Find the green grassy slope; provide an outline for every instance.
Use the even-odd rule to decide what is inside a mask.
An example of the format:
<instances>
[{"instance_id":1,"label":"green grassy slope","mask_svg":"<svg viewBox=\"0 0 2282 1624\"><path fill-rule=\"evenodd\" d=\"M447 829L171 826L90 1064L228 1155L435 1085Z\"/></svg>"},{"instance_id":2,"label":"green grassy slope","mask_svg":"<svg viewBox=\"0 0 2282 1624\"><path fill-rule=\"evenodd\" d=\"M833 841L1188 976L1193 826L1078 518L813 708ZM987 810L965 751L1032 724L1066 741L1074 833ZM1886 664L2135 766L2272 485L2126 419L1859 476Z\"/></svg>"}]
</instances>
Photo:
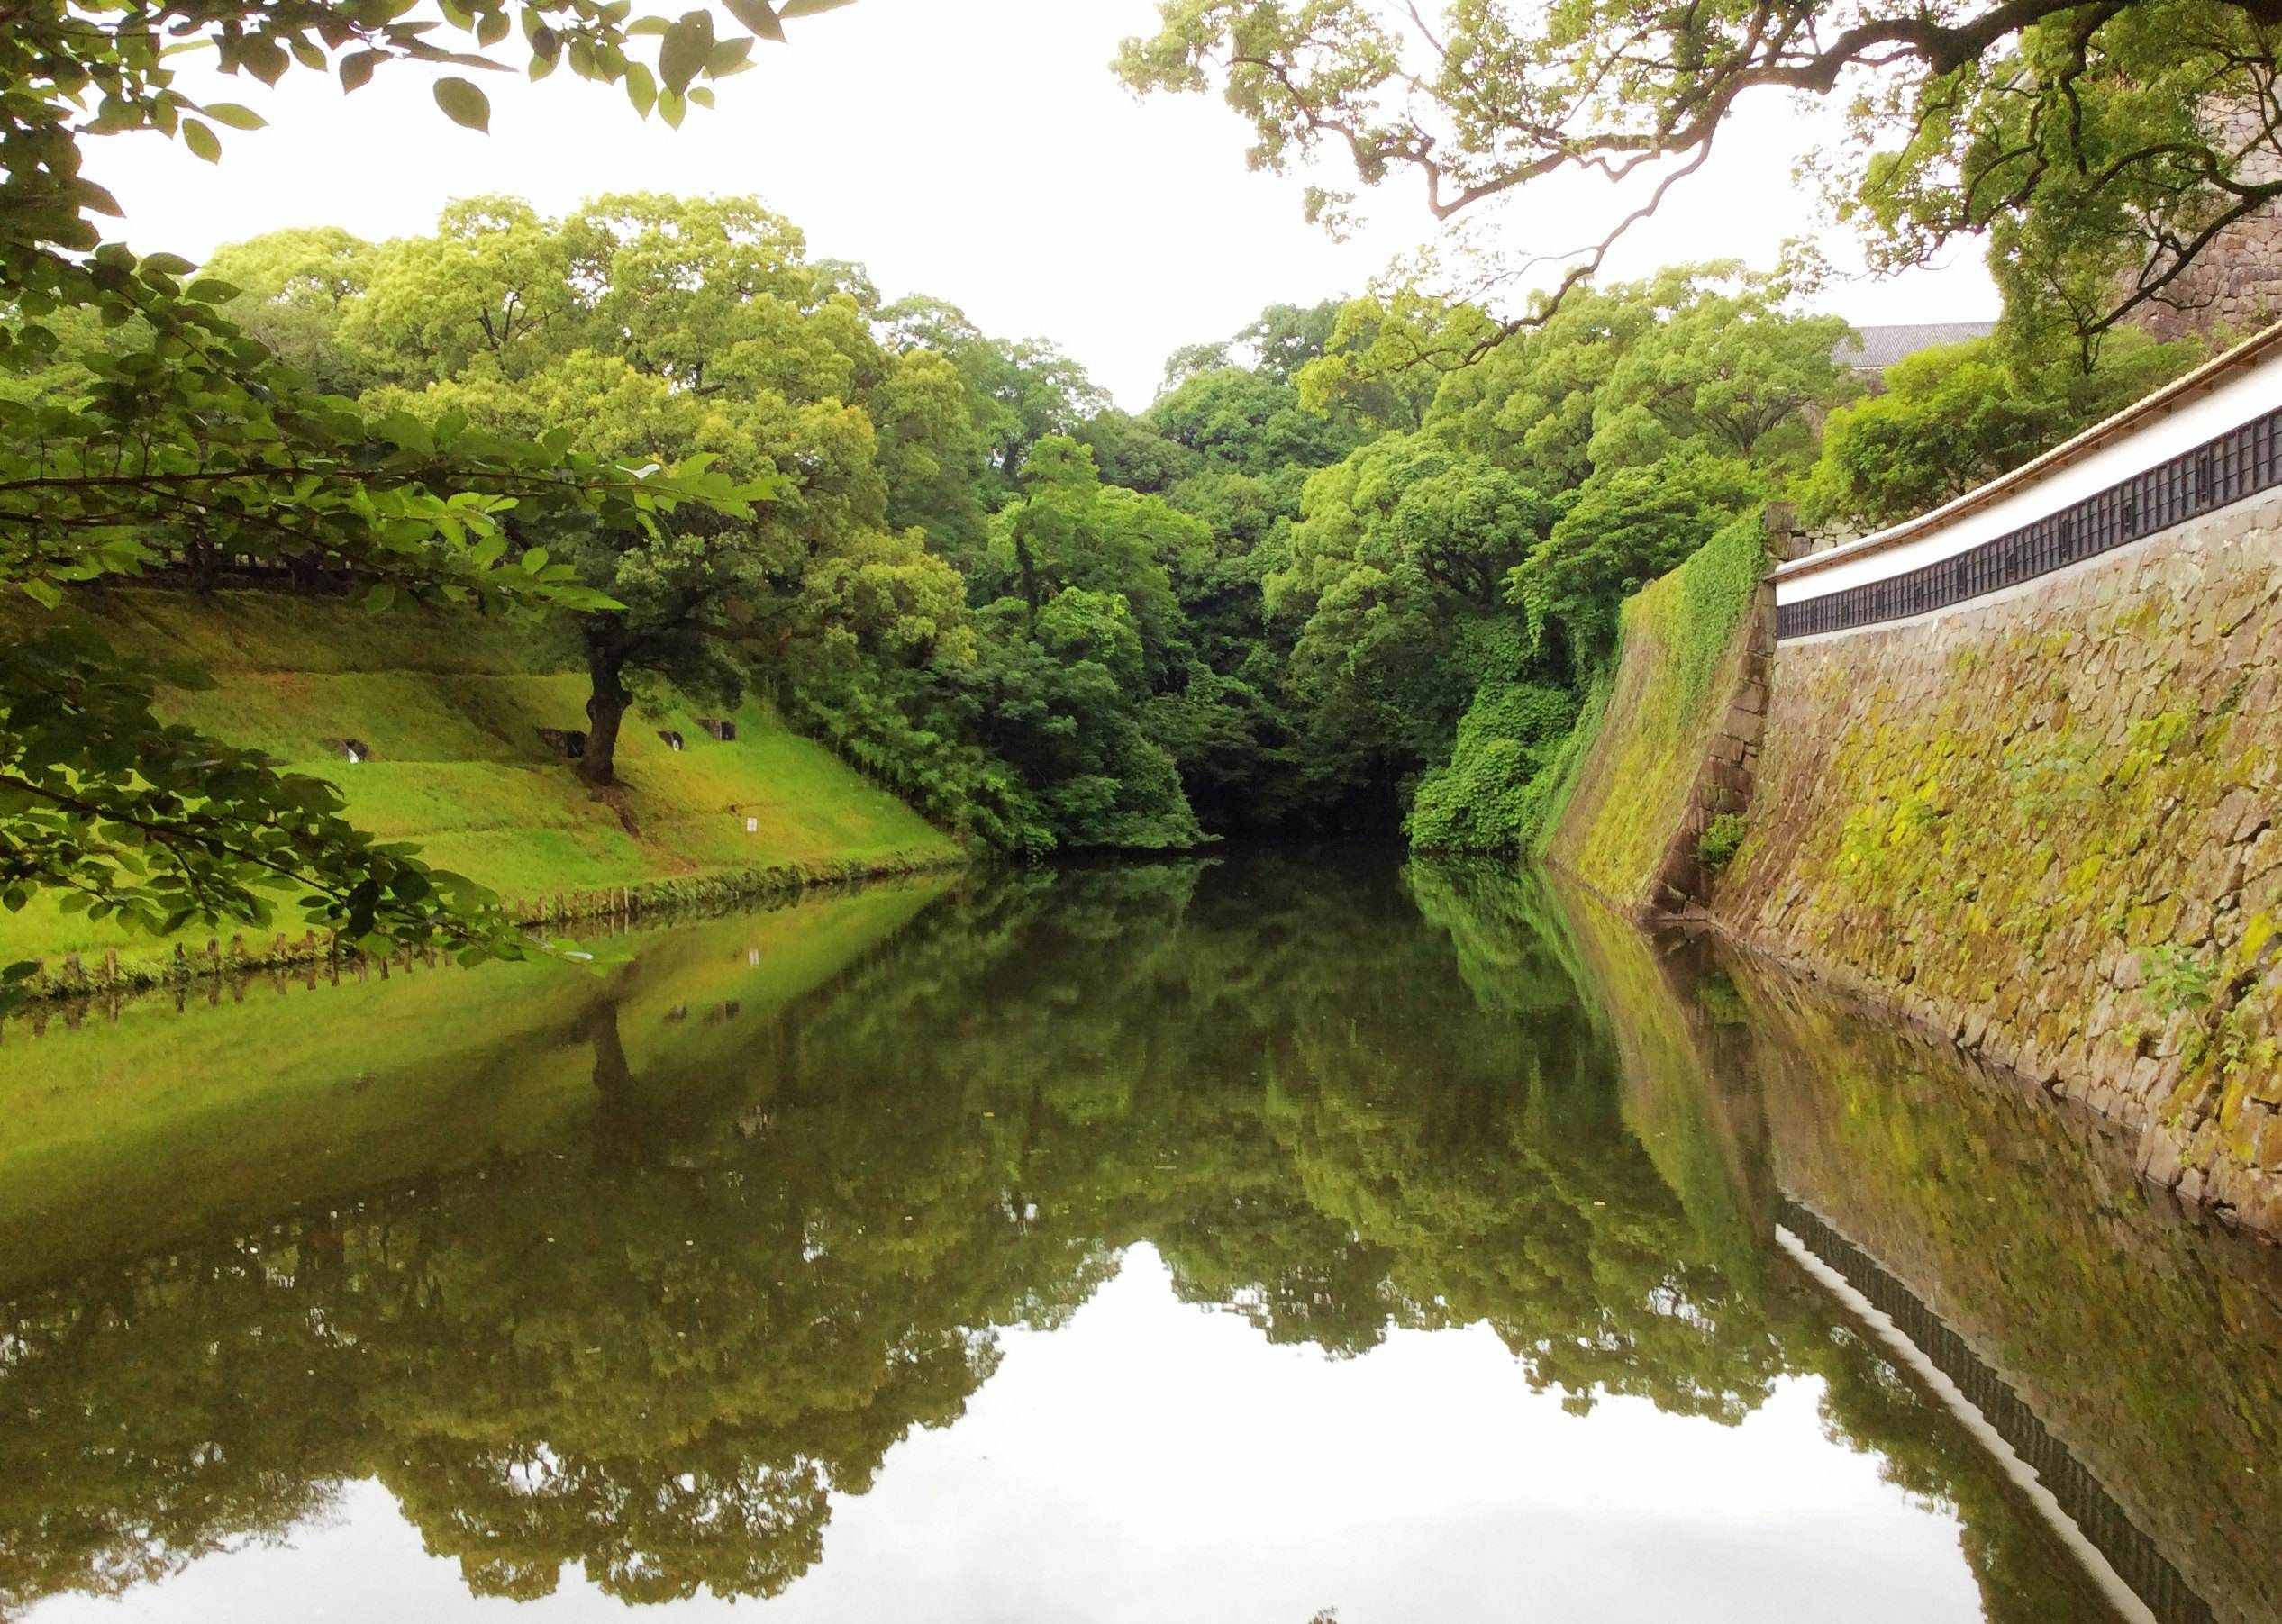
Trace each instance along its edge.
<instances>
[{"instance_id":1,"label":"green grassy slope","mask_svg":"<svg viewBox=\"0 0 2282 1624\"><path fill-rule=\"evenodd\" d=\"M213 689L168 692L163 712L340 785L355 820L386 839L418 840L426 858L520 899L790 869L813 874L895 870L951 861L960 854L950 839L815 743L789 733L756 704L739 712L739 738L725 745L704 735L687 709L630 714L618 757L623 786L604 795L587 789L539 737L539 728L583 728L586 677L527 629L419 610L377 617L345 604L254 593L224 593L207 602L174 591L111 593L95 614L119 645L158 658L195 662L215 678ZM0 914L0 961L119 950L123 963L150 965L163 956L150 944L35 903L14 916ZM350 738L371 747L370 759L352 765L341 746ZM682 733L686 748L676 753L658 735Z\"/></svg>"}]
</instances>

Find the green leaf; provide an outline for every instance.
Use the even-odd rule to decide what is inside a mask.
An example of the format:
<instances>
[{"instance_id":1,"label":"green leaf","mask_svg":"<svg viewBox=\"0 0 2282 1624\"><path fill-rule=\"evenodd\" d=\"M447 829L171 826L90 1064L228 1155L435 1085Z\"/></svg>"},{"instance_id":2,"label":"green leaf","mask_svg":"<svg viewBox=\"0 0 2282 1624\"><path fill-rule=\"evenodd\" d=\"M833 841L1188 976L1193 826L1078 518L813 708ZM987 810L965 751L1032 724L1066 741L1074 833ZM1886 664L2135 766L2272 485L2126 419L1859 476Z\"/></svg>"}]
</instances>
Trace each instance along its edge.
<instances>
[{"instance_id":1,"label":"green leaf","mask_svg":"<svg viewBox=\"0 0 2282 1624\"><path fill-rule=\"evenodd\" d=\"M696 10L684 14L668 31L661 45L659 59L659 74L666 87L678 95L685 93L705 67L715 44L710 13Z\"/></svg>"},{"instance_id":2,"label":"green leaf","mask_svg":"<svg viewBox=\"0 0 2282 1624\"><path fill-rule=\"evenodd\" d=\"M784 29L777 13L768 0L723 0L724 5L733 17L755 35L778 43L786 41Z\"/></svg>"},{"instance_id":3,"label":"green leaf","mask_svg":"<svg viewBox=\"0 0 2282 1624\"><path fill-rule=\"evenodd\" d=\"M105 187L82 177L75 177L68 185L69 195L83 207L115 218L123 218L123 211L114 195Z\"/></svg>"},{"instance_id":4,"label":"green leaf","mask_svg":"<svg viewBox=\"0 0 2282 1624\"><path fill-rule=\"evenodd\" d=\"M266 127L267 121L252 110L239 104L218 103L205 104L200 110L216 122L230 128L241 131L254 131Z\"/></svg>"},{"instance_id":5,"label":"green leaf","mask_svg":"<svg viewBox=\"0 0 2282 1624\"><path fill-rule=\"evenodd\" d=\"M432 436L425 424L408 413L398 411L386 413L376 426L381 435L402 449L423 456L432 454L434 449Z\"/></svg>"},{"instance_id":6,"label":"green leaf","mask_svg":"<svg viewBox=\"0 0 2282 1624\"><path fill-rule=\"evenodd\" d=\"M490 110L487 95L471 81L457 77L447 77L438 79L433 87L434 99L441 109L456 123L487 133Z\"/></svg>"},{"instance_id":7,"label":"green leaf","mask_svg":"<svg viewBox=\"0 0 2282 1624\"><path fill-rule=\"evenodd\" d=\"M248 70L264 84L274 86L290 65L287 52L273 41L259 38L248 38L239 45L239 55Z\"/></svg>"},{"instance_id":8,"label":"green leaf","mask_svg":"<svg viewBox=\"0 0 2282 1624\"><path fill-rule=\"evenodd\" d=\"M496 44L505 38L510 30L510 23L505 9L499 9L487 14L477 23L477 36L478 44L486 48Z\"/></svg>"},{"instance_id":9,"label":"green leaf","mask_svg":"<svg viewBox=\"0 0 2282 1624\"><path fill-rule=\"evenodd\" d=\"M34 576L25 578L19 583L21 589L29 596L47 609L52 610L59 606L62 594L52 584L42 578Z\"/></svg>"},{"instance_id":10,"label":"green leaf","mask_svg":"<svg viewBox=\"0 0 2282 1624\"><path fill-rule=\"evenodd\" d=\"M219 163L222 149L218 137L210 126L195 119L186 119L181 122L180 129L185 143L195 155L209 162Z\"/></svg>"},{"instance_id":11,"label":"green leaf","mask_svg":"<svg viewBox=\"0 0 2282 1624\"><path fill-rule=\"evenodd\" d=\"M853 0L783 0L777 7L780 16L790 19L810 16L834 10L853 3Z\"/></svg>"},{"instance_id":12,"label":"green leaf","mask_svg":"<svg viewBox=\"0 0 2282 1624\"><path fill-rule=\"evenodd\" d=\"M627 64L625 82L628 97L639 116L648 118L658 99L658 89L654 77L647 66L639 62L631 61Z\"/></svg>"},{"instance_id":13,"label":"green leaf","mask_svg":"<svg viewBox=\"0 0 2282 1624\"><path fill-rule=\"evenodd\" d=\"M377 65L386 59L386 53L375 50L367 50L351 54L341 59L338 71L344 93L353 92L369 81Z\"/></svg>"}]
</instances>

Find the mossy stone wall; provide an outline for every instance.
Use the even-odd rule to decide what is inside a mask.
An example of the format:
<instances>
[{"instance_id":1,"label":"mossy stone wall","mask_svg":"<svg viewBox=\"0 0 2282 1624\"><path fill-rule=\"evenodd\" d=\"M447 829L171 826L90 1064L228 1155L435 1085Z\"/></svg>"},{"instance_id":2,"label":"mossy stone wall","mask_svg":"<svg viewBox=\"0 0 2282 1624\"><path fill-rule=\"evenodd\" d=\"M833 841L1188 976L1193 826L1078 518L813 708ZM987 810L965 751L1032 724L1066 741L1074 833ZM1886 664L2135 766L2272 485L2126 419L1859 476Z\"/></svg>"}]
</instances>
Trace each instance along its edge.
<instances>
[{"instance_id":1,"label":"mossy stone wall","mask_svg":"<svg viewBox=\"0 0 2282 1624\"><path fill-rule=\"evenodd\" d=\"M1678 567L1626 600L1622 608L1619 659L1604 702L1589 706L1579 727L1594 729L1558 802L1561 809L1541 855L1621 910L1636 916L1680 910L1701 899L1706 880L1696 854L1701 838L1714 817L1741 812L1749 800L1766 709L1773 621L1772 591L1764 585L1768 555L1759 520L1755 516L1733 523Z\"/></svg>"},{"instance_id":2,"label":"mossy stone wall","mask_svg":"<svg viewBox=\"0 0 2282 1624\"><path fill-rule=\"evenodd\" d=\"M1781 645L1748 832L1714 895L1714 912L1740 939L1894 1004L2059 1093L2078 1095L2132 1131L2142 1172L2257 1229L2282 1235L2282 504L2271 496L2220 513L1996 599L1895 627Z\"/></svg>"}]
</instances>

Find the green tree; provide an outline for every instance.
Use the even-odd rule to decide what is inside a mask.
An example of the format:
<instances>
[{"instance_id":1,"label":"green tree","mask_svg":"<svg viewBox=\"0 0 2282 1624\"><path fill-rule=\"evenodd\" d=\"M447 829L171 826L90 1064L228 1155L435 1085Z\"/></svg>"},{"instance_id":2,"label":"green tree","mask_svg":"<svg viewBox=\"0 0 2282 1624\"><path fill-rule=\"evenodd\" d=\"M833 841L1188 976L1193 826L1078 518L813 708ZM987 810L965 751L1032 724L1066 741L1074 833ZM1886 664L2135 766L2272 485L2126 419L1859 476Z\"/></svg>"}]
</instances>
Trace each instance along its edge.
<instances>
[{"instance_id":1,"label":"green tree","mask_svg":"<svg viewBox=\"0 0 2282 1624\"><path fill-rule=\"evenodd\" d=\"M1559 515L1559 503L1506 470L1420 433L1384 438L1309 481L1301 519L1289 534L1289 564L1263 583L1268 613L1297 625L1291 670L1326 767L1352 785L1373 779L1390 786L1443 758L1458 717L1468 706L1473 676L1455 656L1473 627L1505 619L1505 579L1543 540Z\"/></svg>"},{"instance_id":2,"label":"green tree","mask_svg":"<svg viewBox=\"0 0 2282 1624\"><path fill-rule=\"evenodd\" d=\"M877 313L885 341L893 349L931 349L951 361L968 385L975 421L984 440L992 478L985 501L994 509L1010 496L1032 448L1046 435L1068 435L1109 406L1108 399L1077 363L1046 340L1002 340L985 335L958 307L926 296L914 296L887 306Z\"/></svg>"},{"instance_id":3,"label":"green tree","mask_svg":"<svg viewBox=\"0 0 2282 1624\"><path fill-rule=\"evenodd\" d=\"M314 386L331 394L355 395L371 381L341 349L339 329L342 306L367 287L376 250L372 245L337 227L289 228L216 249L201 268L202 274L237 286L241 295L223 308L223 313L286 363L308 376Z\"/></svg>"},{"instance_id":4,"label":"green tree","mask_svg":"<svg viewBox=\"0 0 2282 1624\"><path fill-rule=\"evenodd\" d=\"M1764 476L1748 463L1696 450L1646 464L1619 467L1586 483L1548 537L1509 572L1505 586L1511 601L1526 612L1533 642L1543 643L1555 633L1570 670L1581 677L1615 651L1616 611L1623 599L1682 562L1768 493Z\"/></svg>"},{"instance_id":5,"label":"green tree","mask_svg":"<svg viewBox=\"0 0 2282 1624\"><path fill-rule=\"evenodd\" d=\"M1196 450L1167 436L1150 422L1113 407L1097 413L1074 430L1071 437L1091 450L1103 482L1144 494L1163 494L1201 471L1205 460Z\"/></svg>"},{"instance_id":6,"label":"green tree","mask_svg":"<svg viewBox=\"0 0 2282 1624\"><path fill-rule=\"evenodd\" d=\"M1169 567L1211 546L1205 528L1161 499L1101 484L1087 448L1063 435L1040 440L1024 468L1024 494L1000 513L973 581L982 636L972 713L984 739L1035 786L1063 844L1158 848L1188 847L1203 839L1172 757L1147 726L1150 695L1174 688L1186 673L1190 648Z\"/></svg>"},{"instance_id":7,"label":"green tree","mask_svg":"<svg viewBox=\"0 0 2282 1624\"><path fill-rule=\"evenodd\" d=\"M532 534L609 601L577 620L591 688L582 774L600 786L613 783L615 739L641 678L657 678L698 698L732 703L752 676L828 630L836 613L877 607L886 626L844 628L859 640L877 630L903 652L941 637L897 621L942 618L957 577L914 540L887 540L888 498L877 434L863 403L889 388L893 460L910 502L944 496L941 447L955 457L963 423L950 368L938 358L886 356L854 298L806 264L798 230L750 200L687 201L640 195L601 198L559 222L513 200L484 199L452 206L434 237L399 240L377 256L368 289L349 305L343 342L399 384L374 396L430 416L458 414L505 434L568 433L579 449L623 462L705 467L774 494L768 505L740 517L697 515L646 528L580 524ZM856 547L864 564L820 600L803 595L812 566ZM881 594L850 587L898 570L898 589Z\"/></svg>"},{"instance_id":8,"label":"green tree","mask_svg":"<svg viewBox=\"0 0 2282 1624\"><path fill-rule=\"evenodd\" d=\"M1935 12L1899 0L1850 5L1754 4L1642 15L1614 0L1547 9L1488 0L1446 5L1438 19L1388 0L1161 0L1157 32L1125 41L1117 71L1140 92L1219 93L1251 129L1253 166L1286 171L1326 150L1349 159L1360 185L1414 177L1438 220L1484 212L1558 176L1638 177L1576 241L1530 241L1527 251L1560 268L1551 304L1596 277L1616 243L1702 166L1739 105L1835 97L1851 133L1821 155L1823 185L1840 211L1860 224L1882 268L1929 262L1959 235L1985 233L2015 311L2091 342L2128 315L2179 295L2179 274L2229 225L2282 197L2282 113L2270 92L2282 61L2282 25L2264 6L2225 0L1995 0ZM1349 217L1353 194L1311 186L1308 213L1333 225ZM1459 355L1544 321L1543 304L1503 318Z\"/></svg>"},{"instance_id":9,"label":"green tree","mask_svg":"<svg viewBox=\"0 0 2282 1624\"><path fill-rule=\"evenodd\" d=\"M1301 395L1354 406L1371 392L1437 386L1415 431L1382 436L1309 482L1300 521L1262 546L1266 624L1291 633L1288 683L1309 770L1408 825L1422 846L1509 849L1523 844L1547 805L1548 776L1583 701L1613 652L1617 606L1625 594L1672 567L1814 455L1816 418L1853 391L1832 356L1844 324L1796 313L1785 284L1726 264L1675 267L1636 283L1576 290L1539 326L1483 350L1477 364L1444 373L1432 358L1496 329L1481 312L1411 295L1348 304L1326 353L1301 366Z\"/></svg>"},{"instance_id":10,"label":"green tree","mask_svg":"<svg viewBox=\"0 0 2282 1624\"><path fill-rule=\"evenodd\" d=\"M1819 458L1799 484L1802 516L1813 523L1874 527L1915 516L2003 474L2135 401L2193 363L2198 349L2192 344L2157 345L2136 333L2119 332L2108 340L2090 373L2022 352L2001 337L1921 350L1887 369L1882 392L1835 411L1825 424Z\"/></svg>"},{"instance_id":11,"label":"green tree","mask_svg":"<svg viewBox=\"0 0 2282 1624\"><path fill-rule=\"evenodd\" d=\"M645 477L555 445L501 441L453 419L433 424L351 411L221 313L241 290L170 255L142 257L103 240L90 215L118 215L116 200L82 172L82 138L152 129L215 159L222 128L258 128L261 114L238 103L197 104L176 86L170 59L186 49L211 48L223 69L273 85L294 68L333 72L352 90L382 66L413 62L488 68L516 19L498 0L453 7L445 23L477 49L456 52L431 36L435 23L346 0L277 11L232 0L177 14L132 4L95 14L45 0L13 18L0 46L0 373L41 372L90 317L117 340L81 358L84 387L0 401L0 580L52 615L68 586L186 559L322 558L355 572L382 603L405 593L457 603L593 604L596 595L541 552L514 548L505 513L640 530L691 500L741 516L752 494L719 475ZM264 757L159 724L150 709L156 672L116 658L95 640L42 622L0 654L0 901L14 907L48 890L91 914L162 931L195 921L267 921L273 893L305 900L311 918L358 940L453 945L473 953L520 954L523 939L471 888L359 834L323 784L282 774ZM636 106L678 122L688 101L747 61L751 37L716 38L709 12L652 21L593 0L568 0L521 12L534 75L568 59L581 76L625 86ZM450 74L433 81L439 107L457 122L486 126L488 101L470 80ZM763 0L738 0L754 30L781 38L780 11ZM631 50L652 28L659 35L655 70ZM829 0L790 0L782 12L801 16Z\"/></svg>"}]
</instances>

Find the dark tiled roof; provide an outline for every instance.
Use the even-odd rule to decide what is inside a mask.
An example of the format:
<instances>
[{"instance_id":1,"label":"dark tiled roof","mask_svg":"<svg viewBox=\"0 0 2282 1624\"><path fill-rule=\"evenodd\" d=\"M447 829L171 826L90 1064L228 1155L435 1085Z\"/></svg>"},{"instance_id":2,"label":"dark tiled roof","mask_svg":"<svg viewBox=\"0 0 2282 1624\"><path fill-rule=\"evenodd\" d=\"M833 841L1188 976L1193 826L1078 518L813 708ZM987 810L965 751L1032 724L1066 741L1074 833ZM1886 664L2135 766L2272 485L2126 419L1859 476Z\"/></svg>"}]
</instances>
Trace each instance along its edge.
<instances>
[{"instance_id":1,"label":"dark tiled roof","mask_svg":"<svg viewBox=\"0 0 2282 1624\"><path fill-rule=\"evenodd\" d=\"M1959 343L1987 336L1996 330L1994 321L1867 325L1856 328L1856 337L1835 347L1832 357L1838 364L1859 370L1882 371L1916 351L1934 346Z\"/></svg>"}]
</instances>

